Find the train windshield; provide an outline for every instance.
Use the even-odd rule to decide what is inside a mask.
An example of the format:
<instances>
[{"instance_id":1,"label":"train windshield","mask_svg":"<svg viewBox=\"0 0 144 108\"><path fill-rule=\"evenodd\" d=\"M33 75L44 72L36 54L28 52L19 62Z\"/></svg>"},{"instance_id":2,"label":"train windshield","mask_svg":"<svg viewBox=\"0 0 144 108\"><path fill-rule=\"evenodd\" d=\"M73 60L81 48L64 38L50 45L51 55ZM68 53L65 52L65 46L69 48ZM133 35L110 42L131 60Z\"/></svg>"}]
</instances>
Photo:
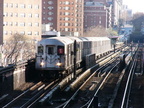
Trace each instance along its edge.
<instances>
[{"instance_id":1,"label":"train windshield","mask_svg":"<svg viewBox=\"0 0 144 108\"><path fill-rule=\"evenodd\" d=\"M52 54L50 55L54 54L54 46L47 46L47 54Z\"/></svg>"},{"instance_id":2,"label":"train windshield","mask_svg":"<svg viewBox=\"0 0 144 108\"><path fill-rule=\"evenodd\" d=\"M41 54L42 56L43 52L43 46L38 46L38 54Z\"/></svg>"}]
</instances>

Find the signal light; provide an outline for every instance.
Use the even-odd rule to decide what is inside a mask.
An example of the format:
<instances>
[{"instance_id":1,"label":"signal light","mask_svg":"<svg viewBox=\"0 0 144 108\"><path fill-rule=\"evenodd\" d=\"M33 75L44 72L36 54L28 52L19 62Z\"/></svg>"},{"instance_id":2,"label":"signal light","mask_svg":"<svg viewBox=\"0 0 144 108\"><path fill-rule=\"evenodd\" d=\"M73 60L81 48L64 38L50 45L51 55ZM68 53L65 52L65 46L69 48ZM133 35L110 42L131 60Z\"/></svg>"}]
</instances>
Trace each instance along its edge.
<instances>
[{"instance_id":1,"label":"signal light","mask_svg":"<svg viewBox=\"0 0 144 108\"><path fill-rule=\"evenodd\" d=\"M62 46L58 46L57 54L60 55L64 55L64 47Z\"/></svg>"}]
</instances>

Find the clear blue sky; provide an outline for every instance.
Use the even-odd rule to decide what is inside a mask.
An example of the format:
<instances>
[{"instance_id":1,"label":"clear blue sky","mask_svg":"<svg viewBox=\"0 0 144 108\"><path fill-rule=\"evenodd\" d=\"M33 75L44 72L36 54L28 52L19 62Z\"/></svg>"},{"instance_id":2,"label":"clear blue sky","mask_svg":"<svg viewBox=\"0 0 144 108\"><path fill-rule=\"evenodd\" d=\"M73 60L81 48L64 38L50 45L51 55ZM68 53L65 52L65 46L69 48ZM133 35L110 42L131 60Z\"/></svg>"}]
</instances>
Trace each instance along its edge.
<instances>
[{"instance_id":1,"label":"clear blue sky","mask_svg":"<svg viewBox=\"0 0 144 108\"><path fill-rule=\"evenodd\" d=\"M144 12L144 0L123 0L123 4L127 5L128 7L128 8L133 10L133 13L138 12Z\"/></svg>"}]
</instances>

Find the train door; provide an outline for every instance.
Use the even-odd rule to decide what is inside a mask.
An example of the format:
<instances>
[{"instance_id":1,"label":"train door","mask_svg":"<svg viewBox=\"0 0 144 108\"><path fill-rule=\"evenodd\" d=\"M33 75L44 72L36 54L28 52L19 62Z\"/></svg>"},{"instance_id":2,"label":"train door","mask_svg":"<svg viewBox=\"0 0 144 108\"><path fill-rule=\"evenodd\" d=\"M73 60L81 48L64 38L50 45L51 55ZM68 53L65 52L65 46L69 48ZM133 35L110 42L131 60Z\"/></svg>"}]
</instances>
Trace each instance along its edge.
<instances>
[{"instance_id":1,"label":"train door","mask_svg":"<svg viewBox=\"0 0 144 108\"><path fill-rule=\"evenodd\" d=\"M46 48L46 67L55 67L55 66L56 60L55 62L56 58L56 46L52 45L47 45Z\"/></svg>"}]
</instances>

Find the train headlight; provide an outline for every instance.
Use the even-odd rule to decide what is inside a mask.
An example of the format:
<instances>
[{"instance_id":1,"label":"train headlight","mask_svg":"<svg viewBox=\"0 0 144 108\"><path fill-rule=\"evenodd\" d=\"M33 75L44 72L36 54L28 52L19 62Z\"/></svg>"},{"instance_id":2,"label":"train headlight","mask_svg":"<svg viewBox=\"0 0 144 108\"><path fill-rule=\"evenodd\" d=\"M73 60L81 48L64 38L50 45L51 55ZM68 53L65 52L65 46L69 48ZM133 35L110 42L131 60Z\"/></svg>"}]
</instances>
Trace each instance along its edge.
<instances>
[{"instance_id":1,"label":"train headlight","mask_svg":"<svg viewBox=\"0 0 144 108\"><path fill-rule=\"evenodd\" d=\"M61 65L62 67L62 63L58 62L57 61L56 66L60 67Z\"/></svg>"},{"instance_id":2,"label":"train headlight","mask_svg":"<svg viewBox=\"0 0 144 108\"><path fill-rule=\"evenodd\" d=\"M44 62L42 61L40 64L40 66L44 66Z\"/></svg>"}]
</instances>

